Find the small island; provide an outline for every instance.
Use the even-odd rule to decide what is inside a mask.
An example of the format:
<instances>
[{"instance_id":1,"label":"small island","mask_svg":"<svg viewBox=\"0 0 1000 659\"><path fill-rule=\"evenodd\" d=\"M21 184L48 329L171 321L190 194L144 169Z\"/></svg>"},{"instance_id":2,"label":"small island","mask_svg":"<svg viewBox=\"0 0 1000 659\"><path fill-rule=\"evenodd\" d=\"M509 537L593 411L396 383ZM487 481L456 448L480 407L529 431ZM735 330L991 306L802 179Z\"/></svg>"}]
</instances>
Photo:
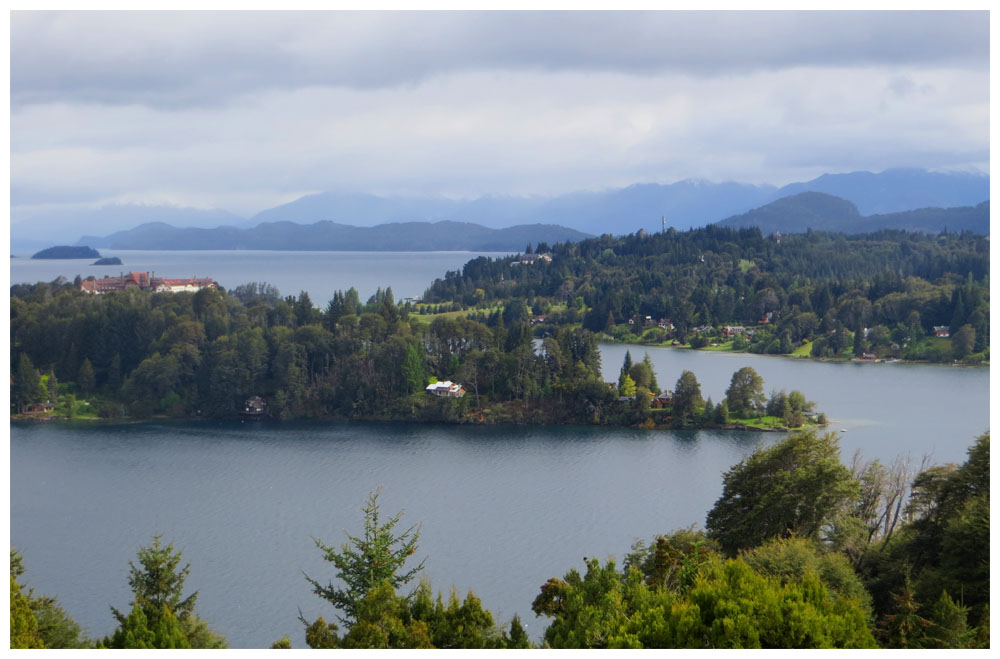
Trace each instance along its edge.
<instances>
[{"instance_id":1,"label":"small island","mask_svg":"<svg viewBox=\"0 0 1000 659\"><path fill-rule=\"evenodd\" d=\"M87 246L54 246L40 251L34 254L30 259L83 259L102 258L100 253L94 248Z\"/></svg>"},{"instance_id":2,"label":"small island","mask_svg":"<svg viewBox=\"0 0 1000 659\"><path fill-rule=\"evenodd\" d=\"M104 257L99 259L90 265L99 266L122 265L122 260L118 257Z\"/></svg>"}]
</instances>

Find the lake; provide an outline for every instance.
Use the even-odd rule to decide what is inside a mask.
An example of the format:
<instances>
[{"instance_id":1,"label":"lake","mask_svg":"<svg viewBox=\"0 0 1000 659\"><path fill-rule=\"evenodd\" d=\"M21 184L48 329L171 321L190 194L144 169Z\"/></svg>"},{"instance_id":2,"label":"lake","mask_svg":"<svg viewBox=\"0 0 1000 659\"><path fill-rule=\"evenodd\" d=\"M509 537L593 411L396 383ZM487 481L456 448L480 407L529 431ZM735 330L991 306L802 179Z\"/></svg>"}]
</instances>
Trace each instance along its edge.
<instances>
[{"instance_id":1,"label":"lake","mask_svg":"<svg viewBox=\"0 0 1000 659\"><path fill-rule=\"evenodd\" d=\"M450 270L460 270L465 263L478 256L501 257L507 253L439 252L345 252L228 250L212 251L156 251L100 249L102 256L121 258L122 266L92 266L94 259L30 259L28 254L11 259L11 283L49 282L60 276L72 281L76 275L102 277L133 271L153 272L165 277L211 277L227 290L249 282L267 282L277 287L283 295L297 295L304 289L317 307L324 308L336 291L356 287L363 302L379 288L392 287L395 298L420 297L434 280Z\"/></svg>"},{"instance_id":2,"label":"lake","mask_svg":"<svg viewBox=\"0 0 1000 659\"><path fill-rule=\"evenodd\" d=\"M503 625L517 612L535 640L548 622L529 611L531 602L547 579L583 565L583 557L623 557L634 540L702 523L721 490L722 473L753 450L783 437L772 433L646 431L582 427L456 427L403 424L184 422L67 425L51 423L11 423L11 545L25 553L25 581L39 593L56 595L65 609L95 637L115 628L108 606L126 607L130 599L126 571L137 550L159 532L183 551L192 568L187 591L200 590L197 611L235 647L264 647L288 633L295 647L304 647L304 632L296 616L334 618L333 609L311 593L302 571L325 583L335 570L323 561L312 537L339 546L346 531L360 534L365 495L382 484L382 511L391 514L405 508L403 523L423 523L417 559L427 557L425 572L436 590L474 591ZM704 395L720 401L733 371L750 364L764 377L767 389L799 389L834 421L846 462L856 449L886 462L908 453L916 464L927 453L935 463L964 461L966 449L989 425L989 369L924 365L815 363L782 358L658 348L649 350L661 387L671 388L684 368L697 374ZM615 379L627 348L638 361L644 349L604 344L602 351L606 379Z\"/></svg>"}]
</instances>

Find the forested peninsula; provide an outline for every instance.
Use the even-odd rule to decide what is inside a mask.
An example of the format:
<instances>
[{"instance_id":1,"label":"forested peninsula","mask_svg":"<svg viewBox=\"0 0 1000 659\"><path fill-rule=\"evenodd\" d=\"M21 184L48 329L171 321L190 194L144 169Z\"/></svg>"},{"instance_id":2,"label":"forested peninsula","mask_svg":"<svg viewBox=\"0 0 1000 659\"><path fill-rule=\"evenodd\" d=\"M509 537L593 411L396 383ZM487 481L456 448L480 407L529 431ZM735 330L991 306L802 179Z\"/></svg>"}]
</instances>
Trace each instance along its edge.
<instances>
[{"instance_id":1,"label":"forested peninsula","mask_svg":"<svg viewBox=\"0 0 1000 659\"><path fill-rule=\"evenodd\" d=\"M157 293L135 289L90 296L68 282L15 287L12 291L12 345L16 353L12 390L13 411L31 417L149 418L153 416L185 418L365 419L460 423L591 424L651 427L789 429L826 422L802 392L778 390L765 399L763 379L749 367L735 372L726 397L717 404L704 399L695 373L681 372L673 389L660 387L649 358L634 361L627 354L616 382L602 380L597 337L587 329L561 327L545 338L535 339L525 306L513 304L480 320L443 315L430 320L395 302L391 290L379 291L363 305L354 289L336 293L323 312L315 308L307 294L282 299L271 286L252 284L228 292L207 288L194 293Z\"/></svg>"}]
</instances>

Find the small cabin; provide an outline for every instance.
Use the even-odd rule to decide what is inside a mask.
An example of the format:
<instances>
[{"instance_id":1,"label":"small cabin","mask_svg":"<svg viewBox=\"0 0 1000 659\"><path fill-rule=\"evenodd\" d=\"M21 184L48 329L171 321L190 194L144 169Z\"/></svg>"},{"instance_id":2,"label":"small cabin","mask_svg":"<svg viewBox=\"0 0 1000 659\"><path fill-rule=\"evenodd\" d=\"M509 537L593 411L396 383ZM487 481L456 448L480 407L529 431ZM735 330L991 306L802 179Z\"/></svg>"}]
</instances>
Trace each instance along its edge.
<instances>
[{"instance_id":1,"label":"small cabin","mask_svg":"<svg viewBox=\"0 0 1000 659\"><path fill-rule=\"evenodd\" d=\"M941 338L950 338L950 326L933 326L934 336Z\"/></svg>"},{"instance_id":2,"label":"small cabin","mask_svg":"<svg viewBox=\"0 0 1000 659\"><path fill-rule=\"evenodd\" d=\"M653 409L669 409L672 404L672 392L666 391L653 398L650 402L650 407Z\"/></svg>"},{"instance_id":3,"label":"small cabin","mask_svg":"<svg viewBox=\"0 0 1000 659\"><path fill-rule=\"evenodd\" d=\"M252 396L245 401L243 408L240 413L242 416L255 417L263 416L266 412L266 403L260 396Z\"/></svg>"}]
</instances>

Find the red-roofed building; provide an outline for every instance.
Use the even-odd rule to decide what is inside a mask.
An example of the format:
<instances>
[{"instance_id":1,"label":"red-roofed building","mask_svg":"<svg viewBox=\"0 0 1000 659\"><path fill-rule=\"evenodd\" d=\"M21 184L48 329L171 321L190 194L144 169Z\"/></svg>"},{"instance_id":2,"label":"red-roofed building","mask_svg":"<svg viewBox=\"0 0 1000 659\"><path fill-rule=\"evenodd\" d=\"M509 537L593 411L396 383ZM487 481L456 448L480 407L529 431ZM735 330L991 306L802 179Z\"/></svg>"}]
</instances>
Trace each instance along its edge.
<instances>
[{"instance_id":1,"label":"red-roofed building","mask_svg":"<svg viewBox=\"0 0 1000 659\"><path fill-rule=\"evenodd\" d=\"M80 290L92 294L98 294L135 288L142 290L152 290L156 292L195 292L203 288L218 289L217 283L209 278L165 278L155 277L147 272L132 272L116 277L105 277L101 279L92 279L81 281Z\"/></svg>"}]
</instances>

